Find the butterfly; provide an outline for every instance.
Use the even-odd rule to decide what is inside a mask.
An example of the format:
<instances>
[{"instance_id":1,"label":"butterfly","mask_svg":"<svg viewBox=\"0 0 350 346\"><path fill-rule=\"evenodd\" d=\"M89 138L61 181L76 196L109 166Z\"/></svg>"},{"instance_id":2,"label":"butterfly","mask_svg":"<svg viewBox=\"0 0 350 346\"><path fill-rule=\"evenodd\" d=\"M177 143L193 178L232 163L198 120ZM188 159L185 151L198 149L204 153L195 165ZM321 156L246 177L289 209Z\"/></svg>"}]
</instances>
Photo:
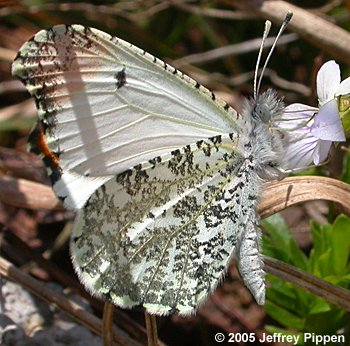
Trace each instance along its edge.
<instances>
[{"instance_id":1,"label":"butterfly","mask_svg":"<svg viewBox=\"0 0 350 346\"><path fill-rule=\"evenodd\" d=\"M71 241L71 254L74 266L82 283L92 294L106 298L118 306L126 308L141 306L151 313L162 315L173 313L191 315L221 281L232 258L236 256L241 276L259 304L265 304L265 290L263 263L260 253L259 217L256 210L263 182L281 177L280 166L283 156L280 132L272 126L274 119L282 113L284 105L271 89L247 101L241 115L226 103L217 99L213 93L177 69L129 43L98 30L78 25L58 25L48 30L42 30L22 46L12 66L12 74L22 81L35 100L38 112L38 122L29 137L31 150L41 156L47 166L55 193L67 207L77 210Z\"/></svg>"}]
</instances>

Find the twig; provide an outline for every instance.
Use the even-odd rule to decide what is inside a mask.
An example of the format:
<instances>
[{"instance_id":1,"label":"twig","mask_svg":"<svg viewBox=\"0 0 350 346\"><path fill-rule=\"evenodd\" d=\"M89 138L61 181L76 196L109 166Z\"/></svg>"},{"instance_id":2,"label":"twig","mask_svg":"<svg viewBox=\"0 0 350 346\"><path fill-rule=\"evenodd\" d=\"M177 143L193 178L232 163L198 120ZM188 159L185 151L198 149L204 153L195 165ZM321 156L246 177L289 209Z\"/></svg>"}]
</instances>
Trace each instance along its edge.
<instances>
[{"instance_id":1,"label":"twig","mask_svg":"<svg viewBox=\"0 0 350 346\"><path fill-rule=\"evenodd\" d=\"M114 305L108 302L105 302L103 312L103 345L106 346L113 346L113 330L112 332L113 321Z\"/></svg>"},{"instance_id":2,"label":"twig","mask_svg":"<svg viewBox=\"0 0 350 346\"><path fill-rule=\"evenodd\" d=\"M232 77L228 77L220 73L216 73L214 72L209 75L202 73L204 74L200 76L196 74L196 80L200 80L201 83L205 85L217 81L225 84L231 86L240 86L254 78L254 71L249 71ZM311 89L303 84L295 82L291 82L281 77L272 69L266 68L264 74L264 78L270 78L271 81L276 87L285 89L289 91L293 91L304 96L311 96ZM214 93L217 94L216 90ZM191 74L191 72L188 73Z\"/></svg>"},{"instance_id":3,"label":"twig","mask_svg":"<svg viewBox=\"0 0 350 346\"><path fill-rule=\"evenodd\" d=\"M7 243L11 251L17 251L26 255L26 257L35 262L38 266L46 271L58 282L62 285L69 287L77 291L84 296L85 291L81 290L81 285L73 278L69 275L63 271L54 263L42 257L40 252L30 247L13 233L5 230L3 241ZM86 292L85 297L90 296Z\"/></svg>"},{"instance_id":4,"label":"twig","mask_svg":"<svg viewBox=\"0 0 350 346\"><path fill-rule=\"evenodd\" d=\"M148 18L158 13L159 12L163 11L170 7L171 4L169 2L165 1L160 1L159 3L146 9L146 10L139 12L135 14L133 20L136 22L140 22L138 21L145 19L143 18Z\"/></svg>"},{"instance_id":5,"label":"twig","mask_svg":"<svg viewBox=\"0 0 350 346\"><path fill-rule=\"evenodd\" d=\"M189 64L200 63L204 63L223 58L227 57L246 53L251 51L255 51L259 49L261 42L261 38L257 38L240 43L218 48L202 53L192 54L176 60L173 60L172 63L178 68L184 65ZM278 45L286 44L293 41L297 40L298 36L295 34L288 34L283 36L282 36L278 42ZM275 38L271 37L266 40L265 47L270 47L273 43Z\"/></svg>"},{"instance_id":6,"label":"twig","mask_svg":"<svg viewBox=\"0 0 350 346\"><path fill-rule=\"evenodd\" d=\"M308 87L300 83L295 82L291 82L279 76L274 70L266 68L265 71L264 77L269 77L272 83L279 88L282 88L290 91L294 91L304 96L310 96L311 94L311 89Z\"/></svg>"},{"instance_id":7,"label":"twig","mask_svg":"<svg viewBox=\"0 0 350 346\"><path fill-rule=\"evenodd\" d=\"M271 20L280 24L287 13L290 9L294 14L293 18L288 27L291 30L297 33L306 40L319 47L343 62L348 63L350 62L350 33L343 29L308 11L281 0L272 1L272 0L261 1L251 0L242 1L238 0L232 0L232 6L244 10L248 9L259 14L263 18Z\"/></svg>"},{"instance_id":8,"label":"twig","mask_svg":"<svg viewBox=\"0 0 350 346\"><path fill-rule=\"evenodd\" d=\"M71 11L77 11L91 13L98 13L108 15L119 15L128 18L129 14L130 8L125 8L123 3L118 4L118 6L100 5L96 5L84 2L68 3L70 2L63 2L59 3L51 3L36 5L29 6L26 8L16 9L22 12L26 11L30 13L36 13L40 11L60 11L64 12Z\"/></svg>"},{"instance_id":9,"label":"twig","mask_svg":"<svg viewBox=\"0 0 350 346\"><path fill-rule=\"evenodd\" d=\"M312 12L317 13L326 13L341 5L343 2L343 0L333 0L318 8L310 9L308 9Z\"/></svg>"},{"instance_id":10,"label":"twig","mask_svg":"<svg viewBox=\"0 0 350 346\"><path fill-rule=\"evenodd\" d=\"M94 333L101 336L102 330L102 321L95 316L87 312L80 306L64 296L50 289L43 283L35 279L29 275L23 272L2 257L0 257L0 275L5 277L18 283L38 297L50 304L54 304L58 308L68 314L68 315L79 323L85 326ZM121 330L115 326L113 328L113 339L120 345L140 346L140 344L130 338Z\"/></svg>"},{"instance_id":11,"label":"twig","mask_svg":"<svg viewBox=\"0 0 350 346\"><path fill-rule=\"evenodd\" d=\"M20 102L20 103L5 107L0 109L0 127L1 131L18 130L29 130L33 125L35 121L36 111L33 101L30 99Z\"/></svg>"},{"instance_id":12,"label":"twig","mask_svg":"<svg viewBox=\"0 0 350 346\"><path fill-rule=\"evenodd\" d=\"M290 265L269 257L264 256L265 270L269 273L294 284L312 293L325 299L331 303L341 307L350 312L350 291L330 283L324 280L302 271Z\"/></svg>"},{"instance_id":13,"label":"twig","mask_svg":"<svg viewBox=\"0 0 350 346\"><path fill-rule=\"evenodd\" d=\"M89 301L91 306L98 311L102 311L101 307L103 303L97 298L93 297L73 278L59 268L52 262L44 258L38 251L31 248L11 232L4 232L4 243L9 249L9 251L5 253L13 254L15 251L23 253L32 261L36 262L38 266L46 271L58 282L63 286L67 287L82 296ZM146 339L146 330L127 315L120 311L115 317L116 322L120 326L134 339L138 340L143 343ZM159 345L163 345L160 341ZM2 250L1 246L0 250Z\"/></svg>"},{"instance_id":14,"label":"twig","mask_svg":"<svg viewBox=\"0 0 350 346\"><path fill-rule=\"evenodd\" d=\"M157 327L156 318L154 315L148 314L146 311L145 314L145 320L146 324L147 336L148 346L157 346L158 344L158 338Z\"/></svg>"},{"instance_id":15,"label":"twig","mask_svg":"<svg viewBox=\"0 0 350 346\"><path fill-rule=\"evenodd\" d=\"M54 194L51 187L38 183L22 179L17 179L4 176L0 178L0 201L6 204L23 208L35 209L64 210L62 203L57 198Z\"/></svg>"},{"instance_id":16,"label":"twig","mask_svg":"<svg viewBox=\"0 0 350 346\"><path fill-rule=\"evenodd\" d=\"M342 145L341 148L341 150L349 153L350 152L350 148L348 148Z\"/></svg>"},{"instance_id":17,"label":"twig","mask_svg":"<svg viewBox=\"0 0 350 346\"><path fill-rule=\"evenodd\" d=\"M5 311L5 301L4 296L2 290L3 285L3 281L4 281L2 276L0 274L0 314L3 314ZM0 235L0 249L2 248L3 242L4 232L1 232ZM3 229L5 228L3 227L2 227Z\"/></svg>"},{"instance_id":18,"label":"twig","mask_svg":"<svg viewBox=\"0 0 350 346\"><path fill-rule=\"evenodd\" d=\"M0 168L2 172L6 172L12 177L21 178L42 183L49 182L49 180L46 174L43 162L38 157L31 154L18 148L8 148L0 146Z\"/></svg>"},{"instance_id":19,"label":"twig","mask_svg":"<svg viewBox=\"0 0 350 346\"><path fill-rule=\"evenodd\" d=\"M2 94L12 92L14 91L27 92L26 88L24 86L20 81L16 80L11 80L7 81L4 81L0 83L0 94ZM33 102L32 100L31 102Z\"/></svg>"},{"instance_id":20,"label":"twig","mask_svg":"<svg viewBox=\"0 0 350 346\"><path fill-rule=\"evenodd\" d=\"M149 6L145 11L139 11L139 7L133 4L130 0L129 2L124 2L116 3L113 5L99 5L83 2L72 3L68 2L64 3L51 3L36 5L25 7L19 7L8 9L4 9L0 10L0 16L8 15L10 13L20 13L24 12L31 13L37 13L41 11L59 11L63 12L76 11L95 14L95 13L111 16L117 16L125 18L135 22L141 21L140 19L149 17L168 8L171 4L165 1L159 3L153 6ZM137 5L137 2L134 3Z\"/></svg>"},{"instance_id":21,"label":"twig","mask_svg":"<svg viewBox=\"0 0 350 346\"><path fill-rule=\"evenodd\" d=\"M350 216L350 208L349 204L350 196L350 185L335 179L316 176L304 176L300 177L290 177L278 182L269 182L264 184L263 198L259 206L259 213L263 218L274 214L288 207L302 202L321 199L335 202L340 204L345 212Z\"/></svg>"},{"instance_id":22,"label":"twig","mask_svg":"<svg viewBox=\"0 0 350 346\"><path fill-rule=\"evenodd\" d=\"M188 4L182 1L172 0L170 1L173 6L188 12L191 13L208 17L223 19L237 20L258 18L256 14L253 14L249 11L236 11L226 10L214 8L207 8Z\"/></svg>"},{"instance_id":23,"label":"twig","mask_svg":"<svg viewBox=\"0 0 350 346\"><path fill-rule=\"evenodd\" d=\"M11 106L5 107L0 109L0 121L2 122L6 121L10 121L15 118L18 120L26 118L30 118L35 119L34 118L36 114L36 110L35 105L32 99L28 99L24 101ZM32 121L34 124L34 120Z\"/></svg>"},{"instance_id":24,"label":"twig","mask_svg":"<svg viewBox=\"0 0 350 346\"><path fill-rule=\"evenodd\" d=\"M9 61L7 62L12 62L14 59L17 53L16 51L0 47L0 60Z\"/></svg>"}]
</instances>

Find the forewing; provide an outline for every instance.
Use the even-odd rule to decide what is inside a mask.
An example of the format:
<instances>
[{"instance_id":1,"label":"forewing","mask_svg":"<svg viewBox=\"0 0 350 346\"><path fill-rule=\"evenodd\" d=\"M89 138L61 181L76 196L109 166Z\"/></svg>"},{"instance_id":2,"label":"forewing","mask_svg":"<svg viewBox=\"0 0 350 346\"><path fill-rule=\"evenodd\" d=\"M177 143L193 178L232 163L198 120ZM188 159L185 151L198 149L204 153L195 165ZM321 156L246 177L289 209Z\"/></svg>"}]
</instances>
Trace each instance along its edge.
<instances>
[{"instance_id":1,"label":"forewing","mask_svg":"<svg viewBox=\"0 0 350 346\"><path fill-rule=\"evenodd\" d=\"M242 234L249 217L254 217L256 192L250 188L248 179L251 173L249 163L235 150L238 139L232 136L219 136L173 151L171 154L156 158L119 175L105 184L93 194L77 219L72 236L71 248L74 265L82 281L91 292L105 296L121 307L144 306L150 313L163 314L177 312L182 315L193 313L206 296L215 289L223 275L233 254L238 251L236 246L242 244Z\"/></svg>"},{"instance_id":2,"label":"forewing","mask_svg":"<svg viewBox=\"0 0 350 346\"><path fill-rule=\"evenodd\" d=\"M60 166L64 172L68 170L83 176L106 176L120 173L140 163L189 144L215 135L241 131L237 118L237 113L225 103L216 101L213 94L190 78L155 57L128 43L98 30L76 25L71 26L59 25L49 30L43 30L22 46L13 64L12 71L14 75L22 80L31 94L35 96L40 118L48 147L59 159Z\"/></svg>"}]
</instances>

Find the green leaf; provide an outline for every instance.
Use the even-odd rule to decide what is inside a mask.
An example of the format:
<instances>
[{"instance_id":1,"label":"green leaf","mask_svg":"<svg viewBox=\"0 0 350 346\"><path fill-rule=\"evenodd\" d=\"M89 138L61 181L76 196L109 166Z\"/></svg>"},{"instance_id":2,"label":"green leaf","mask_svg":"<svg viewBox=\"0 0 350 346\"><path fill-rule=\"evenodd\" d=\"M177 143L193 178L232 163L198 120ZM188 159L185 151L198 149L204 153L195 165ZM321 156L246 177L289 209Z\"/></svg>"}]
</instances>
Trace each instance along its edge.
<instances>
[{"instance_id":1,"label":"green leaf","mask_svg":"<svg viewBox=\"0 0 350 346\"><path fill-rule=\"evenodd\" d=\"M332 252L331 249L327 249L327 251L320 255L318 259L318 266L319 272L314 274L322 278L327 277L325 276L331 275L333 270L333 266L331 260L332 256Z\"/></svg>"},{"instance_id":2,"label":"green leaf","mask_svg":"<svg viewBox=\"0 0 350 346\"><path fill-rule=\"evenodd\" d=\"M345 134L347 138L350 136L350 95L348 94L346 95L341 95L337 97L339 114L343 127Z\"/></svg>"},{"instance_id":3,"label":"green leaf","mask_svg":"<svg viewBox=\"0 0 350 346\"><path fill-rule=\"evenodd\" d=\"M337 218L332 225L327 224L321 225L313 221L311 227L314 245L310 253L309 260L303 253L301 257L297 257L301 251L290 235L287 226L279 216L265 220L264 224L266 231L266 235L264 244L270 256L279 255L291 264L299 263L297 258L301 258L301 263L308 264L304 270L335 284L348 288L350 279L350 265L349 261L350 251L350 218L343 215ZM271 287L267 291L267 302L265 306L266 312L279 323L289 329L292 328L299 331L322 334L333 334L340 328L344 327L348 313L341 309L332 305L323 299L269 274L268 278Z\"/></svg>"},{"instance_id":4,"label":"green leaf","mask_svg":"<svg viewBox=\"0 0 350 346\"><path fill-rule=\"evenodd\" d=\"M311 332L318 334L333 334L347 324L348 315L345 311L338 308L334 308L326 312L317 314L313 314L308 317L305 322L305 330Z\"/></svg>"},{"instance_id":5,"label":"green leaf","mask_svg":"<svg viewBox=\"0 0 350 346\"><path fill-rule=\"evenodd\" d=\"M268 256L273 257L285 262L293 265L305 271L308 267L308 260L304 253L300 249L298 245L292 237L288 227L283 218L279 214L275 214L266 219L262 221L262 225L266 231L266 235L264 237L264 254Z\"/></svg>"},{"instance_id":6,"label":"green leaf","mask_svg":"<svg viewBox=\"0 0 350 346\"><path fill-rule=\"evenodd\" d=\"M284 308L287 308L291 310L296 310L295 307L295 293L293 287L289 287L292 285L285 285L283 291L283 288L277 289L274 287L269 288L266 293L266 298L270 301L276 303L280 306Z\"/></svg>"},{"instance_id":7,"label":"green leaf","mask_svg":"<svg viewBox=\"0 0 350 346\"><path fill-rule=\"evenodd\" d=\"M314 243L314 247L310 254L310 269L313 274L319 277L324 278L330 276L341 276L347 274L349 270L350 240L350 218L344 215L340 215L334 222L333 225L320 225L313 221L311 225Z\"/></svg>"},{"instance_id":8,"label":"green leaf","mask_svg":"<svg viewBox=\"0 0 350 346\"><path fill-rule=\"evenodd\" d=\"M343 160L343 166L341 178L342 181L350 184L350 152L345 152Z\"/></svg>"},{"instance_id":9,"label":"green leaf","mask_svg":"<svg viewBox=\"0 0 350 346\"><path fill-rule=\"evenodd\" d=\"M350 248L350 218L344 215L340 215L335 221L332 228L331 233L331 260L333 268L333 273L339 275L346 274L346 270L348 265L349 260Z\"/></svg>"},{"instance_id":10,"label":"green leaf","mask_svg":"<svg viewBox=\"0 0 350 346\"><path fill-rule=\"evenodd\" d=\"M311 228L312 236L314 244L313 248L315 251L315 256L319 256L325 252L329 247L329 242L327 238L327 237L331 229L331 225L325 224L321 225L314 221L312 221L311 224Z\"/></svg>"},{"instance_id":11,"label":"green leaf","mask_svg":"<svg viewBox=\"0 0 350 346\"><path fill-rule=\"evenodd\" d=\"M331 274L329 264L330 262L331 252L329 244L328 234L330 233L331 227L330 225L320 225L312 220L311 225L311 229L313 241L314 246L310 253L309 262L309 269L311 273L319 277L323 277Z\"/></svg>"},{"instance_id":12,"label":"green leaf","mask_svg":"<svg viewBox=\"0 0 350 346\"><path fill-rule=\"evenodd\" d=\"M310 308L309 313L310 315L315 314L317 314L327 312L331 310L331 306L328 302L321 298L315 296L313 300L313 304L310 304Z\"/></svg>"},{"instance_id":13,"label":"green leaf","mask_svg":"<svg viewBox=\"0 0 350 346\"><path fill-rule=\"evenodd\" d=\"M269 282L271 287L267 291L266 295L267 299L283 308L284 308L299 315L307 315L309 310L310 301L312 302L315 296L308 292L288 282L282 280L278 278L268 274L267 279Z\"/></svg>"},{"instance_id":14,"label":"green leaf","mask_svg":"<svg viewBox=\"0 0 350 346\"><path fill-rule=\"evenodd\" d=\"M293 328L297 330L301 330L304 328L306 320L304 318L300 317L284 308L281 307L276 304L275 304L268 300L265 305L264 307L266 311L267 311L269 315L282 325L289 328Z\"/></svg>"}]
</instances>

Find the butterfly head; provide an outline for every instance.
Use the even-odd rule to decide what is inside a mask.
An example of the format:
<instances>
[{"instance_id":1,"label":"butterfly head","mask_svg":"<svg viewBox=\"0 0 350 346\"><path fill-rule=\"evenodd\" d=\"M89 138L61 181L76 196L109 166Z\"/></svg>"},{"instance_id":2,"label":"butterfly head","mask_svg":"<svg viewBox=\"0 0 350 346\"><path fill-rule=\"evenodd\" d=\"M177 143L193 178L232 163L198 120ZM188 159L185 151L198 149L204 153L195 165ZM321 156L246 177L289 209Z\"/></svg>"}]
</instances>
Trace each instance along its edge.
<instances>
[{"instance_id":1,"label":"butterfly head","mask_svg":"<svg viewBox=\"0 0 350 346\"><path fill-rule=\"evenodd\" d=\"M274 90L268 89L267 91L259 95L257 99L253 101L252 116L255 121L264 123L269 124L273 119L282 114L284 109L284 105L283 100L279 98Z\"/></svg>"}]
</instances>

